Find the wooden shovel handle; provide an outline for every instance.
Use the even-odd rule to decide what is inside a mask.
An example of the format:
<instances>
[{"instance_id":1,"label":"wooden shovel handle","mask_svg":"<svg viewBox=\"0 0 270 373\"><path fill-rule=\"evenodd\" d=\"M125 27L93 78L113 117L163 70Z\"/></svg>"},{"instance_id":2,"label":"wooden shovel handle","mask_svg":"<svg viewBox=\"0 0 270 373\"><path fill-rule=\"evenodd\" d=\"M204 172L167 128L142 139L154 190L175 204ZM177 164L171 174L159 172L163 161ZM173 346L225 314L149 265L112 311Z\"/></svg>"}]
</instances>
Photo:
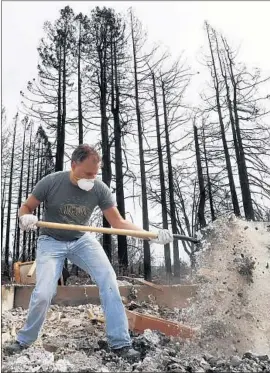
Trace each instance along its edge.
<instances>
[{"instance_id":1,"label":"wooden shovel handle","mask_svg":"<svg viewBox=\"0 0 270 373\"><path fill-rule=\"evenodd\" d=\"M39 221L36 225L39 227L68 230L84 231L89 232L94 232L110 234L121 235L143 238L148 239L157 238L157 233L140 231L130 230L111 228L95 227L85 226L70 224L66 224L50 222Z\"/></svg>"},{"instance_id":2,"label":"wooden shovel handle","mask_svg":"<svg viewBox=\"0 0 270 373\"><path fill-rule=\"evenodd\" d=\"M145 239L156 239L158 236L158 234L153 232L141 231L130 230L111 228L95 227L78 225L57 223L51 222L40 221L36 224L38 228L39 227L49 228L56 229L71 230L80 231L93 232L109 234L121 235L135 237ZM196 238L174 234L174 238L180 240L190 241L196 243L200 242Z\"/></svg>"}]
</instances>

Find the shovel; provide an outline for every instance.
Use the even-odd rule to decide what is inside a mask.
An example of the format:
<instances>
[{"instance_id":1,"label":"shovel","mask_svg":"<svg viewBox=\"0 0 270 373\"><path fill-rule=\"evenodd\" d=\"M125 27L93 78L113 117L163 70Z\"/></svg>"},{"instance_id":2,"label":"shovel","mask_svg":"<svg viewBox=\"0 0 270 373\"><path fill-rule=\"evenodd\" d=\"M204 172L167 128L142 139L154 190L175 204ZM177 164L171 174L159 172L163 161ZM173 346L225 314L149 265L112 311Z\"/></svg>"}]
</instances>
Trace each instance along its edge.
<instances>
[{"instance_id":1,"label":"shovel","mask_svg":"<svg viewBox=\"0 0 270 373\"><path fill-rule=\"evenodd\" d=\"M158 233L151 232L147 232L121 229L111 228L96 227L68 224L57 223L51 222L40 221L36 223L37 227L56 229L71 230L79 231L92 232L107 234L123 235L145 239L155 239L158 237ZM177 234L173 234L174 239L193 242L194 243L199 243L199 240L194 237L190 237Z\"/></svg>"},{"instance_id":2,"label":"shovel","mask_svg":"<svg viewBox=\"0 0 270 373\"><path fill-rule=\"evenodd\" d=\"M145 239L154 239L158 237L158 234L153 232L147 232L131 230L118 229L114 228L93 227L89 226L85 226L70 224L56 223L52 222L38 221L36 225L38 227L56 229L70 230L81 231L101 233L109 234L122 235L140 238ZM189 241L195 243L200 241L193 237L184 236L176 234L173 234L174 239L181 240ZM31 278L36 268L36 261L35 261L29 271L27 276Z\"/></svg>"}]
</instances>

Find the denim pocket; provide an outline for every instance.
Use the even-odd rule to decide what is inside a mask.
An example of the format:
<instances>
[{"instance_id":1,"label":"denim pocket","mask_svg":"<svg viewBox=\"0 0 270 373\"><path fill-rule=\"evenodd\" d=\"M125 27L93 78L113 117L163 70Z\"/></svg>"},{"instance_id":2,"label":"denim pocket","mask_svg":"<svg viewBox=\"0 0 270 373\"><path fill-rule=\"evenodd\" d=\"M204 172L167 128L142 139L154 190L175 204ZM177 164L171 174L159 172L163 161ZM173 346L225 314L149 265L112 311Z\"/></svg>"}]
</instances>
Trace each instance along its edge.
<instances>
[{"instance_id":1,"label":"denim pocket","mask_svg":"<svg viewBox=\"0 0 270 373\"><path fill-rule=\"evenodd\" d=\"M38 241L43 240L50 240L53 238L47 235L41 235L38 237Z\"/></svg>"},{"instance_id":2,"label":"denim pocket","mask_svg":"<svg viewBox=\"0 0 270 373\"><path fill-rule=\"evenodd\" d=\"M41 249L40 248L40 244L48 241L51 241L52 238L50 236L46 235L41 235L38 237L37 244L37 250Z\"/></svg>"}]
</instances>

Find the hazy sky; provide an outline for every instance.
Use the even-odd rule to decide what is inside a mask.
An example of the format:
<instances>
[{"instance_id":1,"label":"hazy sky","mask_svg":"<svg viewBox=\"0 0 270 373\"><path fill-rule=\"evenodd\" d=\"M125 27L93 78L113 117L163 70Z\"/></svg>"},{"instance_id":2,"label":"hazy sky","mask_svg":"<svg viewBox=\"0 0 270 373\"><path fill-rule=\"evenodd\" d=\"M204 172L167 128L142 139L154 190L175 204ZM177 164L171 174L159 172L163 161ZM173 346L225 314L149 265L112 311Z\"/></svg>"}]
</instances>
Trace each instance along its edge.
<instances>
[{"instance_id":1,"label":"hazy sky","mask_svg":"<svg viewBox=\"0 0 270 373\"><path fill-rule=\"evenodd\" d=\"M240 48L238 60L243 61L250 67L258 67L263 69L265 73L270 75L270 50L269 46L270 24L269 20L270 8L270 1L174 1L72 1L20 1L2 1L2 104L6 107L8 121L14 116L21 101L20 90L25 90L28 81L36 76L38 59L37 48L40 38L44 36L43 27L44 22L48 20L53 22L59 15L59 10L68 4L77 13L81 12L86 13L97 5L111 7L120 12L125 11L132 6L137 16L147 30L149 39L153 42L158 42L168 47L172 55L176 57L183 51L190 66L202 73L194 78L192 88L189 92L188 101L193 102L198 100L198 92L204 85L209 76L198 63L201 49L208 51L206 36L203 27L205 19L216 29L224 33L231 45Z\"/></svg>"}]
</instances>

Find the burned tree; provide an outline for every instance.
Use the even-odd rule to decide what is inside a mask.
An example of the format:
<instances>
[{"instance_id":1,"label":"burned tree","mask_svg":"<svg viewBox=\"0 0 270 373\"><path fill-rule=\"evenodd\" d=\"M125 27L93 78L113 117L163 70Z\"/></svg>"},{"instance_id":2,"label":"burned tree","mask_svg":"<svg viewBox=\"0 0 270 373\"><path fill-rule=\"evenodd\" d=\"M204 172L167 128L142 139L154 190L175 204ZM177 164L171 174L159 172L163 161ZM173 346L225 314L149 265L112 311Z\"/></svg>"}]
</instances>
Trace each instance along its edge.
<instances>
[{"instance_id":1,"label":"burned tree","mask_svg":"<svg viewBox=\"0 0 270 373\"><path fill-rule=\"evenodd\" d=\"M16 135L18 120L18 113L17 113L14 119L13 138L12 142L11 157L10 167L9 178L8 199L7 206L6 232L5 242L4 259L4 266L5 264L3 275L9 277L10 273L9 263L10 255L10 239L11 217L11 206L12 202L13 184L14 159L15 155L15 151Z\"/></svg>"},{"instance_id":2,"label":"burned tree","mask_svg":"<svg viewBox=\"0 0 270 373\"><path fill-rule=\"evenodd\" d=\"M221 92L221 88L220 77L219 77L216 65L216 61L214 53L213 42L210 32L210 26L206 22L206 28L210 51L211 56L210 58L211 62L209 62L209 67L211 70L214 85L216 105L216 108L218 115L219 122L222 141L225 159L230 189L232 201L234 212L236 216L240 216L240 209L235 184L232 168L231 162L231 158L229 152L226 136L223 115L222 115Z\"/></svg>"},{"instance_id":3,"label":"burned tree","mask_svg":"<svg viewBox=\"0 0 270 373\"><path fill-rule=\"evenodd\" d=\"M198 175L198 179L200 194L198 213L198 218L201 229L202 228L206 226L205 213L205 208L206 196L205 185L202 166L201 157L201 152L199 144L198 132L197 127L194 120L193 128L194 130L194 138L196 154L197 170Z\"/></svg>"},{"instance_id":4,"label":"burned tree","mask_svg":"<svg viewBox=\"0 0 270 373\"><path fill-rule=\"evenodd\" d=\"M125 50L126 48L125 25L119 16L112 14L112 22L110 30L111 60L111 111L113 115L114 127L115 160L116 192L116 198L118 209L122 217L125 219L124 179L123 168L122 141L122 136L123 136L120 116L121 114L121 105L120 98L122 86L122 77L126 64ZM127 274L128 266L127 237L119 235L117 238L118 242L118 252L119 274Z\"/></svg>"},{"instance_id":5,"label":"burned tree","mask_svg":"<svg viewBox=\"0 0 270 373\"><path fill-rule=\"evenodd\" d=\"M159 112L157 96L156 82L156 78L154 73L152 70L153 92L153 96L155 111L156 131L157 143L157 147L159 163L159 169L160 183L161 191L160 189L162 213L163 229L168 229L167 205L166 194L165 173L164 168L163 153L161 139L161 133L159 117ZM171 264L170 249L170 245L166 244L164 247L164 251L165 265L167 275L171 276L172 272Z\"/></svg>"},{"instance_id":6,"label":"burned tree","mask_svg":"<svg viewBox=\"0 0 270 373\"><path fill-rule=\"evenodd\" d=\"M135 107L138 135L139 150L140 168L141 184L142 212L143 228L149 232L148 204L147 195L146 175L144 155L143 133L141 112L139 90L139 80L140 70L142 70L142 59L139 58L138 53L140 49L140 31L136 25L132 11L130 14L130 19L132 43L133 63L133 72L135 87ZM148 241L144 239L144 278L147 280L151 280L151 263L150 246Z\"/></svg>"}]
</instances>

